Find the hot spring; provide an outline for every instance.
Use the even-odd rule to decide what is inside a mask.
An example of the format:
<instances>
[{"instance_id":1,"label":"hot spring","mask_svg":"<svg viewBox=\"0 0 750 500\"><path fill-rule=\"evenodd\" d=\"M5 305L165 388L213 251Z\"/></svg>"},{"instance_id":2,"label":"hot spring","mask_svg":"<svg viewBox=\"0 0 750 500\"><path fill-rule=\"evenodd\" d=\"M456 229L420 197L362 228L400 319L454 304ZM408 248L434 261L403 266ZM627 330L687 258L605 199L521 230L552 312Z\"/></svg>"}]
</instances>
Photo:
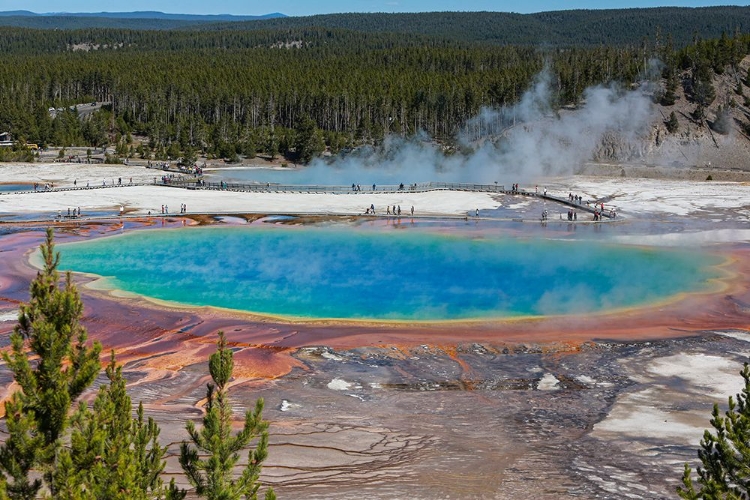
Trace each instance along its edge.
<instances>
[{"instance_id":1,"label":"hot spring","mask_svg":"<svg viewBox=\"0 0 750 500\"><path fill-rule=\"evenodd\" d=\"M102 276L109 287L157 299L195 306L213 306L272 316L366 320L441 321L591 313L648 305L684 293L710 290L710 281L718 277L721 258L703 252L604 244L600 242L492 237L470 237L417 231L383 232L355 228L339 229L277 226L211 227L141 231L57 246L62 255L62 269Z\"/></svg>"}]
</instances>

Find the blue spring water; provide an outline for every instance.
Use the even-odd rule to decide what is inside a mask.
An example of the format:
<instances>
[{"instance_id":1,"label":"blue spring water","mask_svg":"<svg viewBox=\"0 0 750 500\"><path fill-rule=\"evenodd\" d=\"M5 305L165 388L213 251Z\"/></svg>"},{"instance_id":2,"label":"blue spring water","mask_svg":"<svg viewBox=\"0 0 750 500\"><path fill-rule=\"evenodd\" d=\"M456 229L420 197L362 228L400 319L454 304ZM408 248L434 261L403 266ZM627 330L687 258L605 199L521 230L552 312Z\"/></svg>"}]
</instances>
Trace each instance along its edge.
<instances>
[{"instance_id":1,"label":"blue spring water","mask_svg":"<svg viewBox=\"0 0 750 500\"><path fill-rule=\"evenodd\" d=\"M33 184L19 184L7 183L5 184L0 184L0 192L8 192L29 191L33 191Z\"/></svg>"},{"instance_id":2,"label":"blue spring water","mask_svg":"<svg viewBox=\"0 0 750 500\"><path fill-rule=\"evenodd\" d=\"M611 245L593 242L483 237L475 238L415 231L386 232L365 230L250 226L138 231L119 236L61 245L62 268L106 277L111 287L150 297L191 305L221 307L269 315L318 318L430 321L587 313L648 304L679 293L706 290L710 279L717 277L719 258L698 252Z\"/></svg>"}]
</instances>

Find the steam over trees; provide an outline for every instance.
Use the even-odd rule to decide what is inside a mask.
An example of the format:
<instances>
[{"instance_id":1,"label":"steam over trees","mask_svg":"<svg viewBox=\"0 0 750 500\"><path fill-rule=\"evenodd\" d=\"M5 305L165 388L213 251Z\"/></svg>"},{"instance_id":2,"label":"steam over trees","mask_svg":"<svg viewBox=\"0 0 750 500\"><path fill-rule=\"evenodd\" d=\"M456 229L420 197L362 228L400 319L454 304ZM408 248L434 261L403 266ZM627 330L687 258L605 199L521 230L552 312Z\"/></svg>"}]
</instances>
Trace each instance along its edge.
<instances>
[{"instance_id":1,"label":"steam over trees","mask_svg":"<svg viewBox=\"0 0 750 500\"><path fill-rule=\"evenodd\" d=\"M750 50L750 36L739 34L719 40L701 40L677 50L668 43L653 47L636 45L552 48L542 51L530 46L493 45L420 36L307 28L261 31L154 32L105 29L58 32L0 28L0 33L11 37L0 73L0 129L41 145L100 147L106 144L117 145L118 155L160 159L192 156L198 153L231 159L241 155L281 155L307 162L324 148L338 149L381 141L386 134L411 135L423 132L448 144L469 120L483 108L515 103L546 63L554 75L551 88L553 107L577 102L587 86L614 81L636 83L648 69L645 61L656 55L664 60L667 83L662 102L670 105L680 82L701 113L715 98L710 76L719 68L734 65ZM107 103L95 113L79 119L74 105L94 101ZM99 48L85 52L72 52L72 44ZM141 145L133 143L133 136L148 137ZM691 76L680 80L684 70Z\"/></svg>"},{"instance_id":2,"label":"steam over trees","mask_svg":"<svg viewBox=\"0 0 750 500\"><path fill-rule=\"evenodd\" d=\"M118 155L158 159L192 158L197 152L230 160L262 154L307 162L326 148L334 152L346 147L377 143L389 134L406 136L424 133L449 145L464 126L484 108L515 104L546 64L554 75L551 87L552 107L578 103L587 87L617 81L627 85L643 79L651 69L649 61L657 57L663 64L664 90L659 96L663 105L673 105L679 85L695 104L695 118L702 121L716 94L711 84L713 75L732 68L736 74L739 61L750 52L750 36L740 31L713 39L686 41L685 25L717 37L716 26L726 29L728 18L740 26L749 9L718 8L714 10L643 11L644 19L657 16L650 26L661 26L667 35L632 35L650 24L633 27L631 12L621 17L621 24L604 23L594 11L555 14L555 35L567 31L575 36L542 50L528 33L552 22L544 13L502 34L485 19L487 13L439 13L408 16L322 16L315 28L309 19L293 19L212 26L208 29L150 31L118 29L36 30L0 27L0 50L5 60L0 72L0 131L11 131L15 137L44 146L116 146ZM79 118L75 105L92 101L107 103L96 112ZM24 153L2 149L0 159L16 159ZM468 35L457 27L469 22L477 29ZM506 22L516 25L520 20L510 15ZM611 42L592 42L592 35Z\"/></svg>"}]
</instances>

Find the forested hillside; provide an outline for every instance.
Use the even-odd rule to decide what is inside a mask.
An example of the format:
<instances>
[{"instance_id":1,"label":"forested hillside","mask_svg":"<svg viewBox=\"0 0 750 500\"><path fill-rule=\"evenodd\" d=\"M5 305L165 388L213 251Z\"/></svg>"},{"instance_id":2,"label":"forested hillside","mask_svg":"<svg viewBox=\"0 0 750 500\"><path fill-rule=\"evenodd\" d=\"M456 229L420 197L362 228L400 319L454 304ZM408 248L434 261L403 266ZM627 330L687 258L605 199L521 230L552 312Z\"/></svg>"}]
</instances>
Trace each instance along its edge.
<instances>
[{"instance_id":1,"label":"forested hillside","mask_svg":"<svg viewBox=\"0 0 750 500\"><path fill-rule=\"evenodd\" d=\"M399 33L418 34L461 41L500 44L530 44L536 46L547 44L558 46L637 45L645 38L652 39L670 36L676 46L683 46L693 41L693 37L718 38L723 33L750 32L750 7L717 7L695 8L664 7L641 9L576 10L521 14L501 12L440 12L409 14L342 14L282 18L243 23L214 25L204 27L232 29L254 29L316 27L339 28L371 33Z\"/></svg>"},{"instance_id":2,"label":"forested hillside","mask_svg":"<svg viewBox=\"0 0 750 500\"><path fill-rule=\"evenodd\" d=\"M326 148L335 153L345 147L379 143L388 133L409 136L424 132L448 146L482 107L496 107L515 103L545 65L553 77L551 109L577 104L586 86L616 82L626 86L650 77L664 89L656 98L667 102L680 84L695 103L698 120L713 100L710 84L712 74L736 67L739 60L750 51L750 35L730 34L714 40L697 40L682 49L673 48L668 35L633 46L551 47L541 49L527 45L490 45L409 35L312 28L248 31L31 30L16 28L1 28L0 49L4 54L4 64L0 65L0 132L10 131L19 144L103 146L116 143L119 155L149 158L192 157L199 152L229 160L258 154L281 155L305 162ZM106 105L94 113L79 116L74 105L95 102ZM0 152L7 159L7 148Z\"/></svg>"},{"instance_id":3,"label":"forested hillside","mask_svg":"<svg viewBox=\"0 0 750 500\"><path fill-rule=\"evenodd\" d=\"M134 13L127 17L122 13L80 15L26 15L0 16L0 26L9 26L60 30L99 28L143 29L154 30L186 29L227 30L280 30L306 28L344 29L366 33L388 33L417 34L456 41L498 44L528 44L536 46L546 44L558 46L637 45L645 38L652 39L670 36L676 46L681 47L691 43L696 35L701 38L718 38L723 31L729 34L750 32L750 7L725 7L696 8L670 7L638 9L576 10L521 14L498 12L443 12L388 14L384 13L318 15L305 17L281 17L277 14L271 14L272 19L243 21L241 17L232 18L232 22L211 22L211 17L166 16L155 13Z\"/></svg>"}]
</instances>

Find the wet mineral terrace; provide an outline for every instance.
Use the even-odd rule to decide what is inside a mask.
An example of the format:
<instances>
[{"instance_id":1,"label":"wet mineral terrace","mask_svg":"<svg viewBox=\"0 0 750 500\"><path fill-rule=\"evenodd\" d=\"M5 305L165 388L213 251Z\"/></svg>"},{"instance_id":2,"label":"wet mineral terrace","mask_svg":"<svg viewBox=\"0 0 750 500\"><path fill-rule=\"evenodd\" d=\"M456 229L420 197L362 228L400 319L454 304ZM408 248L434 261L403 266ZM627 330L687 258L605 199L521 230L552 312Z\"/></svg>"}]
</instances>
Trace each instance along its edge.
<instances>
[{"instance_id":1,"label":"wet mineral terrace","mask_svg":"<svg viewBox=\"0 0 750 500\"><path fill-rule=\"evenodd\" d=\"M739 370L750 353L750 249L741 244L727 244L720 251L732 257L725 288L717 294L687 296L676 302L615 314L470 324L415 326L313 322L294 324L204 308L164 308L137 298L118 298L81 286L89 335L117 351L118 362L125 363L130 395L161 423L163 441L171 444L167 472L183 482L175 456L188 418L199 419L207 380L207 357L215 349L215 331L224 330L235 350L235 379L230 392L238 410L250 406L259 395L266 399L265 417L271 421L270 456L263 470L263 480L275 486L279 498L415 498L672 498L686 460L695 461L697 444L708 421L712 404L740 390ZM28 299L28 285L35 273L23 256L42 241L43 229L11 229L0 237L0 341L7 346L19 302ZM108 234L136 227L180 226L182 219L161 220L156 224L147 221L62 227L56 232L60 243L91 234ZM568 232L567 224L523 230ZM0 369L0 383L6 396L11 376ZM75 278L83 286L90 278ZM610 231L591 228L576 231Z\"/></svg>"}]
</instances>

